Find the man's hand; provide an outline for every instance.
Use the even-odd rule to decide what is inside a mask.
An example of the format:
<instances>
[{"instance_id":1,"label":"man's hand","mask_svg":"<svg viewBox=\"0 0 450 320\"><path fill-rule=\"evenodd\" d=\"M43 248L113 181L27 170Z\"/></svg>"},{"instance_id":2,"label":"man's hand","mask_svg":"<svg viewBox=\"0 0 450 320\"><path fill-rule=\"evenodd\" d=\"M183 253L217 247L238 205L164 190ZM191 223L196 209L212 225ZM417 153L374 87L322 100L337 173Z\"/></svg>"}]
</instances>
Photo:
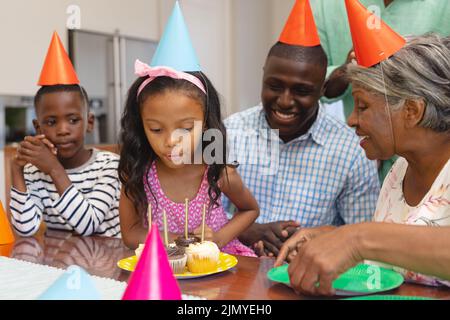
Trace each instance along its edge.
<instances>
[{"instance_id":1,"label":"man's hand","mask_svg":"<svg viewBox=\"0 0 450 320\"><path fill-rule=\"evenodd\" d=\"M253 224L244 234L240 236L240 240L245 244L254 248L259 255L277 256L284 242L294 233L299 225L296 221L281 221L265 224ZM259 250L261 246L260 240L262 243L263 251Z\"/></svg>"}]
</instances>

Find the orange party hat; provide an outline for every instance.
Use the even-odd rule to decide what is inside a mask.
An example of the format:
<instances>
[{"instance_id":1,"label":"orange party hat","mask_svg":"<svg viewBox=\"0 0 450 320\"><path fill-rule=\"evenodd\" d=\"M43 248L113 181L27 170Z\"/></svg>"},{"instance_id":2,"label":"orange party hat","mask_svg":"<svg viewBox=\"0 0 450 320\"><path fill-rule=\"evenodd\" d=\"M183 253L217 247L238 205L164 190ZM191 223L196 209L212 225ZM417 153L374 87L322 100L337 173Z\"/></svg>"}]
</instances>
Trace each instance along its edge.
<instances>
[{"instance_id":1,"label":"orange party hat","mask_svg":"<svg viewBox=\"0 0 450 320\"><path fill-rule=\"evenodd\" d=\"M320 40L309 1L310 0L297 0L293 8L279 40L281 42L289 45L293 45L311 47L320 45Z\"/></svg>"},{"instance_id":2,"label":"orange party hat","mask_svg":"<svg viewBox=\"0 0 450 320\"><path fill-rule=\"evenodd\" d=\"M9 222L5 211L2 205L1 200L0 202L0 245L5 245L13 243L15 240L15 238Z\"/></svg>"},{"instance_id":3,"label":"orange party hat","mask_svg":"<svg viewBox=\"0 0 450 320\"><path fill-rule=\"evenodd\" d=\"M406 40L394 31L385 23L368 10L357 0L345 0L354 48L358 64L365 67L370 67L375 65L382 61L387 59L401 49L406 44Z\"/></svg>"},{"instance_id":4,"label":"orange party hat","mask_svg":"<svg viewBox=\"0 0 450 320\"><path fill-rule=\"evenodd\" d=\"M68 55L57 33L55 31L52 39L39 80L38 85L42 86L61 85L68 85L79 84L79 80Z\"/></svg>"},{"instance_id":5,"label":"orange party hat","mask_svg":"<svg viewBox=\"0 0 450 320\"><path fill-rule=\"evenodd\" d=\"M0 245L0 257L10 257L13 251L15 245L14 243L10 243L12 244Z\"/></svg>"}]
</instances>

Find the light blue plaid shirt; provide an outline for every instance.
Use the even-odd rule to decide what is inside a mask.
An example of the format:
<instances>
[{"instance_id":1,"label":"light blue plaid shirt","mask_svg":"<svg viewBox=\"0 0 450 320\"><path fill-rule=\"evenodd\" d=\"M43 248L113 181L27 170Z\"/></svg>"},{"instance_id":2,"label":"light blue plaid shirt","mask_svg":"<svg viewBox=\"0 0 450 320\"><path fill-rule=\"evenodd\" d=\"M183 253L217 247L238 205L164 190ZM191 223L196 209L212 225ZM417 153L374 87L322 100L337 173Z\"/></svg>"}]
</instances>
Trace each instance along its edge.
<instances>
[{"instance_id":1,"label":"light blue plaid shirt","mask_svg":"<svg viewBox=\"0 0 450 320\"><path fill-rule=\"evenodd\" d=\"M284 220L293 220L299 222L304 227L312 227L331 224L336 225L357 223L371 220L374 214L380 186L375 162L368 160L359 144L359 139L351 128L327 114L321 108L315 122L306 134L286 143L273 134L267 122L262 106L257 106L231 116L225 120L229 144L228 161L239 161L238 171L244 182L254 195L260 207L260 214L257 223L266 223ZM229 200L223 196L223 206L229 213L232 208Z\"/></svg>"}]
</instances>

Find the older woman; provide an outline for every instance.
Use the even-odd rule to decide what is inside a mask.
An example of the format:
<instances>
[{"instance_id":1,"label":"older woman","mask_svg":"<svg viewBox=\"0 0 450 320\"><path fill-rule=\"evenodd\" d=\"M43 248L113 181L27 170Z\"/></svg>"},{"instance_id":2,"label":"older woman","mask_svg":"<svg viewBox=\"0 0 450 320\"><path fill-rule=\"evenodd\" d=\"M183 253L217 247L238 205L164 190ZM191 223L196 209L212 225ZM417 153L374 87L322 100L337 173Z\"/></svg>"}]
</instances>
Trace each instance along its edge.
<instances>
[{"instance_id":1,"label":"older woman","mask_svg":"<svg viewBox=\"0 0 450 320\"><path fill-rule=\"evenodd\" d=\"M392 168L383 185L374 216L374 222L344 226L339 228L325 227L314 229L300 229L283 247L276 263L280 265L289 254L291 262L288 270L293 288L300 292L308 294L333 295L332 281L349 268L365 260L370 260L392 265L403 274L406 280L431 285L450 284L450 259L450 62L449 39L430 35L410 39L407 45L390 58L371 68L350 67L348 72L353 88L355 107L349 121L361 138L361 145L369 159L387 159L396 154L401 157Z\"/></svg>"}]
</instances>

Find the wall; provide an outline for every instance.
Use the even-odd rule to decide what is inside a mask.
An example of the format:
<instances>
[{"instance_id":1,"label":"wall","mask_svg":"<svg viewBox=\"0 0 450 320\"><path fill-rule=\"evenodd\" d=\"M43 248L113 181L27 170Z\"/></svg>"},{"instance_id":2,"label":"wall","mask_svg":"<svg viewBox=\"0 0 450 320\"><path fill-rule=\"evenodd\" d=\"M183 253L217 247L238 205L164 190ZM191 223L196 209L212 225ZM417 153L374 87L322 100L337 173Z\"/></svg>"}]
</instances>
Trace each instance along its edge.
<instances>
[{"instance_id":1,"label":"wall","mask_svg":"<svg viewBox=\"0 0 450 320\"><path fill-rule=\"evenodd\" d=\"M233 82L236 106L233 111L239 111L254 106L260 102L263 67L267 53L271 45L271 39L267 36L271 34L270 13L270 1L266 0L247 0L245 1L237 1L233 11L234 32L235 46L233 52L235 63L235 75Z\"/></svg>"},{"instance_id":2,"label":"wall","mask_svg":"<svg viewBox=\"0 0 450 320\"><path fill-rule=\"evenodd\" d=\"M69 16L66 12L69 5L79 5L81 12L81 25L82 29L113 33L118 25L123 34L152 39L159 39L159 0L41 0L37 1L23 0L1 0L0 5L0 45L2 49L0 53L0 94L19 95L33 95L37 89L36 85L51 37L52 32L56 29L67 48L67 39L66 22Z\"/></svg>"},{"instance_id":3,"label":"wall","mask_svg":"<svg viewBox=\"0 0 450 320\"><path fill-rule=\"evenodd\" d=\"M125 35L154 40L158 40L160 36L173 7L174 0L0 0L0 95L23 95L32 96L37 89L36 85L53 30L57 30L67 48L66 22L69 16L66 12L68 6L74 4L81 7L81 29L112 34L117 28ZM210 78L221 95L224 105L224 114L228 115L255 105L260 101L262 70L266 55L271 45L277 40L295 0L181 0L180 2L195 47L204 71ZM0 199L3 195L3 174L0 174ZM3 157L0 153L0 173L3 173Z\"/></svg>"},{"instance_id":4,"label":"wall","mask_svg":"<svg viewBox=\"0 0 450 320\"><path fill-rule=\"evenodd\" d=\"M283 29L296 0L270 0L270 11L271 35L270 35L272 42L277 41ZM311 2L315 0L310 0Z\"/></svg>"}]
</instances>

